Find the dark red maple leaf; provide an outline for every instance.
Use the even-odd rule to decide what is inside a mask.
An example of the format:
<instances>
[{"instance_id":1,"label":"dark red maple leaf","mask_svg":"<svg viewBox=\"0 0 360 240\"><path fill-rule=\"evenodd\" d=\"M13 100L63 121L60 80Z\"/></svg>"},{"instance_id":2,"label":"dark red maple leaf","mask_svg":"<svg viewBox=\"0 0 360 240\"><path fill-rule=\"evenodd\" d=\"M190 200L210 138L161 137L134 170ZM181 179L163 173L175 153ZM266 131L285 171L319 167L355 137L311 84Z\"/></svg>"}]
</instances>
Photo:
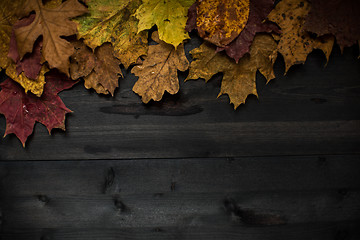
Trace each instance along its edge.
<instances>
[{"instance_id":1,"label":"dark red maple leaf","mask_svg":"<svg viewBox=\"0 0 360 240\"><path fill-rule=\"evenodd\" d=\"M333 34L342 51L344 47L348 47L353 45L360 41L360 12L359 14L360 6L360 0L308 0L311 4L311 8L306 20L304 27L305 30L311 32L315 33L320 36L327 34Z\"/></svg>"},{"instance_id":2,"label":"dark red maple leaf","mask_svg":"<svg viewBox=\"0 0 360 240\"><path fill-rule=\"evenodd\" d=\"M264 21L268 15L274 7L274 0L251 0L250 3L250 11L248 21L244 29L234 41L224 47L218 47L217 51L225 50L227 55L232 58L237 62L238 62L240 58L250 51L250 47L252 43L256 33L265 32L272 33L270 32L279 33L281 32L279 28L275 23L269 22Z\"/></svg>"},{"instance_id":3,"label":"dark red maple leaf","mask_svg":"<svg viewBox=\"0 0 360 240\"><path fill-rule=\"evenodd\" d=\"M19 56L15 33L14 30L15 29L26 26L32 23L35 18L35 14L32 14L27 17L20 20L13 25L13 29L12 34L10 40L8 57L10 57L16 64L17 75L23 72L29 79L36 79L39 73L42 66L41 63L41 57L42 39L37 40L34 45L33 52L26 54L21 61Z\"/></svg>"},{"instance_id":4,"label":"dark red maple leaf","mask_svg":"<svg viewBox=\"0 0 360 240\"><path fill-rule=\"evenodd\" d=\"M46 82L42 96L38 97L30 93L25 94L24 89L14 81L10 79L5 80L0 86L2 89L0 92L0 112L6 117L6 127L5 136L8 134L13 133L17 136L24 146L28 136L33 132L34 125L36 121L45 125L50 133L53 128L59 128L65 130L65 114L71 112L71 110L67 108L57 94L61 91L72 87L76 82L55 70L46 74Z\"/></svg>"},{"instance_id":5,"label":"dark red maple leaf","mask_svg":"<svg viewBox=\"0 0 360 240\"><path fill-rule=\"evenodd\" d=\"M195 29L196 29L196 25L197 11L197 0L193 5L192 4L188 10L188 18L185 29L186 31L190 32Z\"/></svg>"}]
</instances>

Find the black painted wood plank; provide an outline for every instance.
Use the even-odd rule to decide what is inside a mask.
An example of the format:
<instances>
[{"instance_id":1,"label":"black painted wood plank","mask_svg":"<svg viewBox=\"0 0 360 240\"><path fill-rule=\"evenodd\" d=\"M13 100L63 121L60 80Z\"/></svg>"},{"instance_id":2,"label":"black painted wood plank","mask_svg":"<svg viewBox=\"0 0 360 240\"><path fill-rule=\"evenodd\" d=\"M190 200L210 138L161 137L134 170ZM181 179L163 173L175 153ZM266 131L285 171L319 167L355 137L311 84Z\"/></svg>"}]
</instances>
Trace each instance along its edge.
<instances>
[{"instance_id":1,"label":"black painted wood plank","mask_svg":"<svg viewBox=\"0 0 360 240\"><path fill-rule=\"evenodd\" d=\"M287 75L283 76L283 60L278 60L275 67L277 78L266 85L264 80L259 74L258 83L259 100L252 96L248 98L247 103L234 112L228 102L228 96L223 96L216 100L219 89L221 76L216 77L206 84L201 80L182 83L186 73L181 75L181 92L174 96L166 95L161 103L142 104L139 98L131 90L136 78L131 74L125 72L126 78L120 81L120 87L114 98L99 96L92 91L85 90L81 83L71 90L60 94L66 105L75 112L67 116L67 132L55 131L50 137L44 127L37 123L34 135L30 137L26 148L22 149L17 139L13 136L8 136L0 141L0 159L12 160L106 159L147 158L222 157L329 154L344 154L359 153L360 135L360 62L357 58L358 52L357 47L347 48L342 56L336 46L327 66L324 69L325 59L319 50L312 53L305 64L291 68ZM0 117L0 133L5 131L5 119ZM197 43L192 43L186 48L193 48Z\"/></svg>"}]
</instances>

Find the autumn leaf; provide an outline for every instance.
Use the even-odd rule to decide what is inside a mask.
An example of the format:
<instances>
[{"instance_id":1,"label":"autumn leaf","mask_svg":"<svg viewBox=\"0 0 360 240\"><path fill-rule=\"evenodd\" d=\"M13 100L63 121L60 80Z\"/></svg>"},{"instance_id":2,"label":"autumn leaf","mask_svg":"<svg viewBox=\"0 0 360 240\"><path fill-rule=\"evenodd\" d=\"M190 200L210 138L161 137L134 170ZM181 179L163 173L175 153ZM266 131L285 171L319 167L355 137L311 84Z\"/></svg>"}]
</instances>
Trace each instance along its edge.
<instances>
[{"instance_id":1,"label":"autumn leaf","mask_svg":"<svg viewBox=\"0 0 360 240\"><path fill-rule=\"evenodd\" d=\"M214 75L219 72L223 72L223 77L221 85L221 89L218 97L224 94L228 94L230 99L230 103L234 104L235 109L241 104L245 103L246 98L251 94L258 96L256 89L256 75L257 69L269 81L275 77L273 70L274 61L271 60L271 56L276 49L276 43L270 35L266 34L257 34L254 39L250 49L250 54L240 59L238 64L225 55L220 53L216 53L214 47L207 43L203 43L200 47L195 49L190 52L194 60L190 65L189 75L186 80L202 78L207 81Z\"/></svg>"},{"instance_id":2,"label":"autumn leaf","mask_svg":"<svg viewBox=\"0 0 360 240\"><path fill-rule=\"evenodd\" d=\"M35 14L31 14L30 16L22 19L18 21L14 24L9 46L9 51L8 55L16 64L16 69L18 76L22 71L27 78L36 80L40 72L42 66L41 62L42 58L41 55L42 39L38 39L35 43L34 48L32 52L25 55L21 61L20 56L18 52L17 44L14 29L26 26L32 23L35 18Z\"/></svg>"},{"instance_id":3,"label":"autumn leaf","mask_svg":"<svg viewBox=\"0 0 360 240\"><path fill-rule=\"evenodd\" d=\"M307 15L306 20L304 27L305 30L315 33L320 36L328 34L333 34L342 51L344 47L349 47L357 43L360 39L360 26L359 28L360 20L360 1L348 0L310 0L311 6L309 14Z\"/></svg>"},{"instance_id":4,"label":"autumn leaf","mask_svg":"<svg viewBox=\"0 0 360 240\"><path fill-rule=\"evenodd\" d=\"M15 32L19 54L21 59L23 58L26 53L31 53L35 42L41 35L43 38L43 43L42 54L44 58L49 64L50 68L56 68L68 75L69 75L69 57L73 54L74 50L73 46L67 41L60 37L65 36L69 36L76 33L76 24L69 20L69 19L83 14L87 12L86 8L76 0L70 0L66 1L56 8L49 8L44 6L41 0L28 0L24 6L22 13L25 16L34 11L36 16L33 22L29 25L16 29Z\"/></svg>"},{"instance_id":5,"label":"autumn leaf","mask_svg":"<svg viewBox=\"0 0 360 240\"><path fill-rule=\"evenodd\" d=\"M133 68L131 72L140 78L135 84L133 88L134 92L141 96L144 103L148 103L151 99L155 101L160 101L165 91L171 94L176 94L179 90L179 82L177 72L177 70L184 71L188 69L189 64L184 52L183 44L176 49L171 45L159 40L158 33L154 32L152 36L153 40L159 43L158 45L150 45L148 54L142 65L138 65Z\"/></svg>"},{"instance_id":6,"label":"autumn leaf","mask_svg":"<svg viewBox=\"0 0 360 240\"><path fill-rule=\"evenodd\" d=\"M9 62L7 55L9 51L9 47L10 39L12 31L12 26L17 20L19 16L18 11L19 10L23 8L23 6L24 0L1 0L0 3L0 70L6 68Z\"/></svg>"},{"instance_id":7,"label":"autumn leaf","mask_svg":"<svg viewBox=\"0 0 360 240\"><path fill-rule=\"evenodd\" d=\"M120 61L114 57L113 52L113 48L110 43L106 43L99 47L95 51L95 65L94 69L88 76L84 77L84 84L87 89L91 88L95 89L97 93L102 94L108 94L110 93L113 97L115 89L118 85L118 80L119 76L122 76L120 66Z\"/></svg>"},{"instance_id":8,"label":"autumn leaf","mask_svg":"<svg viewBox=\"0 0 360 240\"><path fill-rule=\"evenodd\" d=\"M73 55L71 56L70 61L70 75L73 80L75 80L79 78L88 76L92 71L94 69L95 65L96 58L95 55L82 41L77 40L70 42L73 44L75 51Z\"/></svg>"},{"instance_id":9,"label":"autumn leaf","mask_svg":"<svg viewBox=\"0 0 360 240\"><path fill-rule=\"evenodd\" d=\"M46 126L49 132L50 133L53 128L59 128L65 130L65 114L71 112L64 104L57 94L61 91L72 87L77 82L71 81L64 75L55 71L46 75L46 86L45 84L44 92L40 98L30 94L26 94L20 85L9 79L0 84L1 89L0 94L0 112L6 117L6 125L5 136L12 133L16 135L24 146L28 137L33 131L35 122L39 122Z\"/></svg>"},{"instance_id":10,"label":"autumn leaf","mask_svg":"<svg viewBox=\"0 0 360 240\"><path fill-rule=\"evenodd\" d=\"M315 38L302 29L305 22L305 19L310 10L310 6L308 2L303 0L284 0L277 4L274 10L269 14L268 19L278 24L282 30L282 34L280 36L277 51L281 53L285 61L285 73L292 65L297 64L304 63L309 53L310 53L315 49L319 49L323 51L328 61L334 42L334 38L331 36L325 36L321 38Z\"/></svg>"},{"instance_id":11,"label":"autumn leaf","mask_svg":"<svg viewBox=\"0 0 360 240\"><path fill-rule=\"evenodd\" d=\"M146 55L148 47L147 38L147 32L142 32L138 33L138 20L133 15L141 3L141 0L91 0L93 1L86 1L89 8L89 14L73 19L78 25L78 38L83 38L85 43L94 50L99 46L106 42L111 42L114 47L114 54L120 61L127 69L132 63L135 63L140 56Z\"/></svg>"},{"instance_id":12,"label":"autumn leaf","mask_svg":"<svg viewBox=\"0 0 360 240\"><path fill-rule=\"evenodd\" d=\"M196 28L200 36L206 40L218 46L223 47L233 41L240 33L244 28L248 20L249 14L249 0L230 0L226 1L220 0L201 0L203 1L198 1L197 6Z\"/></svg>"},{"instance_id":13,"label":"autumn leaf","mask_svg":"<svg viewBox=\"0 0 360 240\"><path fill-rule=\"evenodd\" d=\"M185 30L185 24L186 26L188 8L193 4L195 0L143 0L143 4L136 10L135 17L139 20L138 31L139 32L147 29L151 29L155 24L157 26L159 37L159 39L165 42L174 46L175 48L185 40L189 38L188 34Z\"/></svg>"},{"instance_id":14,"label":"autumn leaf","mask_svg":"<svg viewBox=\"0 0 360 240\"><path fill-rule=\"evenodd\" d=\"M250 47L252 43L256 33L266 32L269 33L275 33L279 34L280 31L277 25L271 22L265 20L268 15L274 7L274 0L251 0L250 3L250 11L248 21L245 27L236 39L223 48L219 47L218 46L217 51L225 50L226 54L237 62L247 53L250 51Z\"/></svg>"}]
</instances>

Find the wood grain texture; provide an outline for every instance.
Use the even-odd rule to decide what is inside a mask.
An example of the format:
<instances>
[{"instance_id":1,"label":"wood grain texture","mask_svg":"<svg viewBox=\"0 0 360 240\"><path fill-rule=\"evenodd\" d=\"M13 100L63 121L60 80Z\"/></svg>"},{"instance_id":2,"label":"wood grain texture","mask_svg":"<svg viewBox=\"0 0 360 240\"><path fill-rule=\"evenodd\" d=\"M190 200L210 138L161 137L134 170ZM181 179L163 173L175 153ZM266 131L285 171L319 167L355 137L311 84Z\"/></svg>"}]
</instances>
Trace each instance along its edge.
<instances>
[{"instance_id":1,"label":"wood grain texture","mask_svg":"<svg viewBox=\"0 0 360 240\"><path fill-rule=\"evenodd\" d=\"M108 161L13 161L3 162L0 169L0 206L2 219L0 238L5 239L134 239L286 239L357 239L360 235L360 184L359 155L331 156L316 157L262 157L195 159L161 159Z\"/></svg>"},{"instance_id":2,"label":"wood grain texture","mask_svg":"<svg viewBox=\"0 0 360 240\"><path fill-rule=\"evenodd\" d=\"M45 128L38 123L35 128L35 133L29 138L26 149L22 149L15 136L9 135L0 141L0 160L39 160L86 159L163 158L208 157L273 156L282 155L343 154L359 153L360 135L360 62L357 58L357 48L346 48L343 56L336 47L328 64L324 69L325 59L319 50L312 53L305 64L291 68L287 75L283 76L284 65L281 59L276 62L275 69L277 78L266 85L264 78L259 75L257 83L258 87L259 99L254 96L249 97L246 104L233 111L226 95L216 99L219 89L221 73L205 84L203 80L182 82L187 73L180 73L181 92L174 96L166 95L161 103L142 104L140 98L131 90L136 80L134 75L124 72L125 79L120 80L120 87L113 98L101 96L92 91L85 90L81 83L71 90L59 94L65 103L74 113L68 115L66 123L67 132L55 130L50 137ZM199 40L194 37L186 47L187 51L199 45ZM5 119L0 117L0 132L5 132Z\"/></svg>"}]
</instances>

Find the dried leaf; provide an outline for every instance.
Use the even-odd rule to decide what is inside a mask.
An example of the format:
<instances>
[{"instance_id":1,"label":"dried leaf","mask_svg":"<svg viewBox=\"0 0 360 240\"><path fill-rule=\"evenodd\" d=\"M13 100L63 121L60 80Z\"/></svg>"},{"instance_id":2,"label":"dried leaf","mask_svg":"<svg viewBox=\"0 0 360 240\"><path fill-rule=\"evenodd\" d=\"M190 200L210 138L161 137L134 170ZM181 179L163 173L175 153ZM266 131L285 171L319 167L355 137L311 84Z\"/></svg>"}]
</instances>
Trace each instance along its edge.
<instances>
[{"instance_id":1,"label":"dried leaf","mask_svg":"<svg viewBox=\"0 0 360 240\"><path fill-rule=\"evenodd\" d=\"M16 70L18 75L23 72L27 78L36 80L40 72L42 66L41 62L42 60L41 53L42 43L42 39L38 39L35 43L34 48L32 52L25 55L21 61L18 51L15 34L14 29L26 26L32 23L35 18L35 14L31 14L30 16L22 19L17 22L13 25L13 29L10 41L8 57L10 57L16 64Z\"/></svg>"},{"instance_id":2,"label":"dried leaf","mask_svg":"<svg viewBox=\"0 0 360 240\"><path fill-rule=\"evenodd\" d=\"M33 132L34 125L36 121L45 125L50 133L53 128L59 128L65 130L65 114L71 112L63 103L57 94L63 90L71 87L77 82L71 81L64 76L56 72L47 75L46 78L47 84L45 85L44 92L40 98L30 94L25 94L24 90L17 84L9 78L0 85L2 89L0 92L0 112L6 117L6 125L5 136L9 134L13 133L17 136L24 146L28 136Z\"/></svg>"},{"instance_id":3,"label":"dried leaf","mask_svg":"<svg viewBox=\"0 0 360 240\"><path fill-rule=\"evenodd\" d=\"M249 0L230 0L226 1L220 0L203 0L198 2L197 9L197 13L196 24L199 35L206 40L218 46L223 47L233 41L240 33L244 28L248 20L249 14Z\"/></svg>"},{"instance_id":4,"label":"dried leaf","mask_svg":"<svg viewBox=\"0 0 360 240\"><path fill-rule=\"evenodd\" d=\"M330 36L325 36L321 38L314 38L308 33L302 29L305 22L305 19L310 10L310 6L308 2L303 0L284 0L277 4L274 10L269 14L268 19L278 24L282 31L277 50L284 56L286 73L292 65L297 64L304 63L309 53L310 53L315 49L321 49L324 53L328 61L334 42L334 38Z\"/></svg>"},{"instance_id":5,"label":"dried leaf","mask_svg":"<svg viewBox=\"0 0 360 240\"><path fill-rule=\"evenodd\" d=\"M10 39L12 31L12 25L17 21L18 17L18 10L22 9L23 7L24 0L1 0L0 3L0 70L6 68L9 63L9 58L8 60L7 55L9 51L9 47Z\"/></svg>"},{"instance_id":6,"label":"dried leaf","mask_svg":"<svg viewBox=\"0 0 360 240\"><path fill-rule=\"evenodd\" d=\"M150 45L149 48L148 56L144 61L142 65L135 66L132 71L139 79L135 84L133 88L134 92L141 96L144 103L148 103L151 99L155 101L160 101L165 91L169 92L171 94L176 94L179 90L179 82L177 72L177 70L184 71L188 69L189 64L184 52L183 44L176 49L171 45L159 40L157 32L154 32L152 36L153 40L159 43L158 45Z\"/></svg>"},{"instance_id":7,"label":"dried leaf","mask_svg":"<svg viewBox=\"0 0 360 240\"><path fill-rule=\"evenodd\" d=\"M106 43L99 47L95 51L96 60L94 69L89 75L84 78L85 82L84 84L87 89L91 88L95 89L97 93L102 94L109 94L109 93L113 96L115 90L118 85L118 80L119 76L122 76L120 66L120 61L114 57L113 52L113 48L110 43Z\"/></svg>"},{"instance_id":8,"label":"dried leaf","mask_svg":"<svg viewBox=\"0 0 360 240\"><path fill-rule=\"evenodd\" d=\"M114 47L114 52L116 56L126 68L135 63L140 56L146 55L148 47L147 40L147 32L142 32L138 33L138 20L133 15L141 3L141 0L125 0L121 1L115 0L93 0L87 2L89 9L89 13L72 21L78 22L78 38L84 38L85 43L94 50L97 47L106 42L111 42Z\"/></svg>"},{"instance_id":9,"label":"dried leaf","mask_svg":"<svg viewBox=\"0 0 360 240\"><path fill-rule=\"evenodd\" d=\"M135 16L139 21L138 32L148 29L150 29L155 25L157 26L160 40L172 45L176 48L180 44L185 40L189 38L188 34L185 30L185 24L186 26L188 8L193 4L195 0L143 0L143 4L136 10Z\"/></svg>"},{"instance_id":10,"label":"dried leaf","mask_svg":"<svg viewBox=\"0 0 360 240\"><path fill-rule=\"evenodd\" d=\"M336 38L337 42L341 48L342 51L344 47L352 46L357 43L358 40L360 40L360 26L359 28L360 20L360 1L356 0L310 0L311 8L309 13L306 18L306 21L304 27L305 30L318 34L320 36L328 34L333 34Z\"/></svg>"},{"instance_id":11,"label":"dried leaf","mask_svg":"<svg viewBox=\"0 0 360 240\"><path fill-rule=\"evenodd\" d=\"M218 96L224 94L228 94L230 99L230 103L233 103L235 110L240 104L244 103L248 95L252 94L257 96L256 85L256 75L257 69L269 81L275 77L273 70L273 61L271 60L271 56L276 49L276 43L270 35L264 34L257 34L250 49L250 56L248 55L240 59L238 65L225 55L220 53L216 53L214 48L210 44L206 43L202 44L199 48L195 49L190 52L194 60L190 65L190 72L186 80L202 78L207 81L214 75L219 72L223 72L223 77L221 85L221 90Z\"/></svg>"},{"instance_id":12,"label":"dried leaf","mask_svg":"<svg viewBox=\"0 0 360 240\"><path fill-rule=\"evenodd\" d=\"M279 34L280 31L277 25L271 22L265 20L268 15L274 7L274 0L251 0L250 3L250 9L249 18L247 23L245 27L236 39L228 45L222 48L218 47L217 51L225 50L226 54L237 62L247 53L250 51L250 47L252 43L256 33L266 32L269 33L275 33Z\"/></svg>"},{"instance_id":13,"label":"dried leaf","mask_svg":"<svg viewBox=\"0 0 360 240\"><path fill-rule=\"evenodd\" d=\"M67 41L60 36L69 36L76 33L76 24L69 20L69 18L75 17L83 14L87 12L86 8L76 0L69 0L63 3L58 8L48 8L43 5L42 0L28 0L23 10L23 14L26 15L33 11L35 12L36 16L34 21L30 25L16 29L15 32L20 58L22 59L26 53L32 52L35 41L41 36L43 37L43 46L42 53L44 58L49 64L51 68L56 68L69 75L69 58L74 52L73 46Z\"/></svg>"},{"instance_id":14,"label":"dried leaf","mask_svg":"<svg viewBox=\"0 0 360 240\"><path fill-rule=\"evenodd\" d=\"M75 80L79 78L88 76L92 71L94 69L95 65L96 58L93 52L81 41L72 41L72 43L75 49L75 53L71 56L70 61L70 75L73 80Z\"/></svg>"}]
</instances>

